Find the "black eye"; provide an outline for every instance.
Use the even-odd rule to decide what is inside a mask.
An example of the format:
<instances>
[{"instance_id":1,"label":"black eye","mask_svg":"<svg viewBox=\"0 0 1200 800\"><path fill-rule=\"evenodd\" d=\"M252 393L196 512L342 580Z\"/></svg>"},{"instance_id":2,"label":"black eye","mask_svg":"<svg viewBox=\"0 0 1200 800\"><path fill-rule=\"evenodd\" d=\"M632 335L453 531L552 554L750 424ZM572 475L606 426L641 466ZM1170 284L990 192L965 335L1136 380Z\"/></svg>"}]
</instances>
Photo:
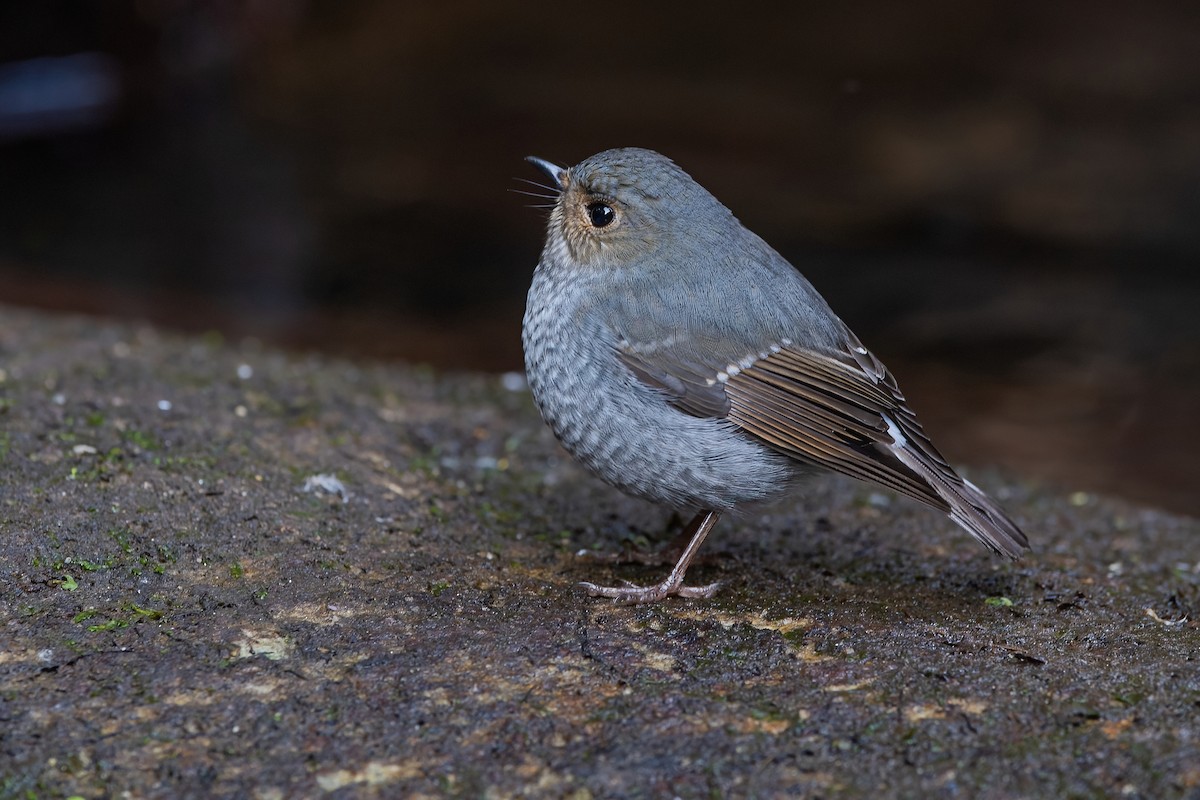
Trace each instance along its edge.
<instances>
[{"instance_id":1,"label":"black eye","mask_svg":"<svg viewBox=\"0 0 1200 800\"><path fill-rule=\"evenodd\" d=\"M615 212L611 207L602 202L593 202L587 205L587 212L592 225L597 228L603 228L610 224L615 218Z\"/></svg>"}]
</instances>

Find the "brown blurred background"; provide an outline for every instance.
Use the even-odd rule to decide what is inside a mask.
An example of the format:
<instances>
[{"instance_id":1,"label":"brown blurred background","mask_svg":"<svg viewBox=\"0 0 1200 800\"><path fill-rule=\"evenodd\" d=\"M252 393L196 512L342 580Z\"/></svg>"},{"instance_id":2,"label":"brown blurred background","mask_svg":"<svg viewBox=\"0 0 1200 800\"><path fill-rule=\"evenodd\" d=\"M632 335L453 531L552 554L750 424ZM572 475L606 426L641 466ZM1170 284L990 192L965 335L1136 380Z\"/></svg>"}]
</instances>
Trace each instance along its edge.
<instances>
[{"instance_id":1,"label":"brown blurred background","mask_svg":"<svg viewBox=\"0 0 1200 800\"><path fill-rule=\"evenodd\" d=\"M529 3L254 0L242 2L47 2L0 7L0 303L98 313L342 354L424 361L443 368L520 369L519 328L525 288L540 248L543 212L527 209L515 177L538 178L520 159L530 153L569 164L603 148L638 144L668 153L801 268L863 339L887 361L948 456L1079 490L1100 490L1195 514L1200 512L1200 470L1191 463L1200 442L1200 273L1200 16L1189 3L887 2L758 6L729 15L700 4Z\"/></svg>"}]
</instances>

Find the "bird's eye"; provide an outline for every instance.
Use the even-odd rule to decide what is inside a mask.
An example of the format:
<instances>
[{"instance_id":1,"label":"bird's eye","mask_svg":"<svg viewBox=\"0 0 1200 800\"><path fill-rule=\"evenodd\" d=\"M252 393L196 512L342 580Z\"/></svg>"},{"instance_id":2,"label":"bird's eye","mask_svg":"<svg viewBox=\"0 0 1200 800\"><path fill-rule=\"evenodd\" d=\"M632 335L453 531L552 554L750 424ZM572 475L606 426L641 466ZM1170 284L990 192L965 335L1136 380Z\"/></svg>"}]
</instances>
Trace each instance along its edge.
<instances>
[{"instance_id":1,"label":"bird's eye","mask_svg":"<svg viewBox=\"0 0 1200 800\"><path fill-rule=\"evenodd\" d=\"M589 219L592 225L597 228L602 228L611 224L615 217L615 212L610 206L602 202L592 202L586 206Z\"/></svg>"}]
</instances>

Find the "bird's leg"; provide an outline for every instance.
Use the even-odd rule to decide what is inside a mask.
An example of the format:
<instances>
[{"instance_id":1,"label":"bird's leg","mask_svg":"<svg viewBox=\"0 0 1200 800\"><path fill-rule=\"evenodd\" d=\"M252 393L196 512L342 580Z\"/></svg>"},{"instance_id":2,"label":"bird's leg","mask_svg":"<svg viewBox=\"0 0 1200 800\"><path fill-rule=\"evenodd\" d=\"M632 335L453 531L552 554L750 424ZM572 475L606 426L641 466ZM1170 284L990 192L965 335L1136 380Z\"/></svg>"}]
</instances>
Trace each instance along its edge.
<instances>
[{"instance_id":1,"label":"bird's leg","mask_svg":"<svg viewBox=\"0 0 1200 800\"><path fill-rule=\"evenodd\" d=\"M680 525L676 515L670 522L669 528L679 525L678 531L668 543L652 550L643 549L633 544L625 544L619 551L609 552L584 549L577 551L576 556L588 563L613 564L635 564L643 566L657 566L672 565L677 562L695 533L696 519L692 519L686 524ZM693 559L693 563L700 563L713 557L707 555L697 559Z\"/></svg>"},{"instance_id":2,"label":"bird's leg","mask_svg":"<svg viewBox=\"0 0 1200 800\"><path fill-rule=\"evenodd\" d=\"M630 603L653 602L672 595L691 598L707 598L713 596L720 583L699 587L683 586L683 579L688 568L705 539L720 518L720 513L715 511L700 511L689 525L687 531L691 532L691 538L671 572L662 582L653 586L643 587L630 584L622 587L604 587L588 582L580 584L591 596L606 597Z\"/></svg>"}]
</instances>

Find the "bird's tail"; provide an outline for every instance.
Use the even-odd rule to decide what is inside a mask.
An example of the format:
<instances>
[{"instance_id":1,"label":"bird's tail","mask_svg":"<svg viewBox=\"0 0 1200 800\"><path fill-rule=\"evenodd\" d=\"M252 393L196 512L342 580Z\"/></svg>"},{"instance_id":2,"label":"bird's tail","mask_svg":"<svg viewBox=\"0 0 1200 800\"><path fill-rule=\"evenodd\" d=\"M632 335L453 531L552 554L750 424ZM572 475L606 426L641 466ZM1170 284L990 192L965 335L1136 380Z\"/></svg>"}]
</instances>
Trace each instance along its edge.
<instances>
[{"instance_id":1,"label":"bird's tail","mask_svg":"<svg viewBox=\"0 0 1200 800\"><path fill-rule=\"evenodd\" d=\"M962 485L956 488L948 482L949 493L943 495L951 507L949 517L991 549L1014 560L1030 548L1026 536L998 505L970 481L960 478Z\"/></svg>"},{"instance_id":2,"label":"bird's tail","mask_svg":"<svg viewBox=\"0 0 1200 800\"><path fill-rule=\"evenodd\" d=\"M948 468L942 468L905 444L890 448L893 454L908 467L920 475L947 505L949 517L991 550L1015 560L1030 548L1026 536L999 506L980 489Z\"/></svg>"}]
</instances>

